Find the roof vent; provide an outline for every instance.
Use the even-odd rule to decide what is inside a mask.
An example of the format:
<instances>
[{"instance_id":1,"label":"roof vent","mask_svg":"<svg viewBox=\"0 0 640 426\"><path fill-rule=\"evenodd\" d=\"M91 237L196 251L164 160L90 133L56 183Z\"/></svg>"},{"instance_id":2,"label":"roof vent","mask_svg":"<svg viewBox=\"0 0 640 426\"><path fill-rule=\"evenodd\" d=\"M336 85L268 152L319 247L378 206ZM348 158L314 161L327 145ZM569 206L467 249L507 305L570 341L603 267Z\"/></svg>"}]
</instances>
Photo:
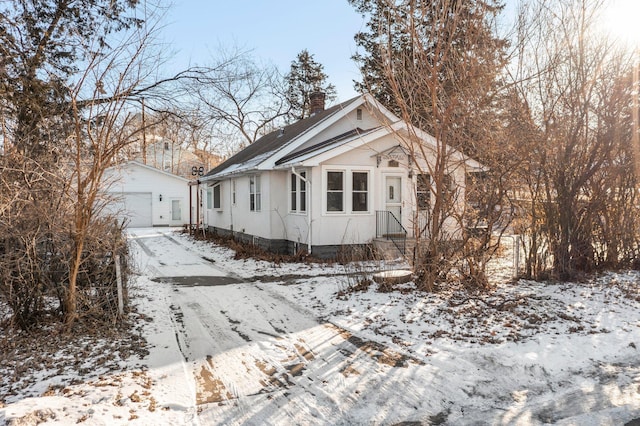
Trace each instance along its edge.
<instances>
[{"instance_id":1,"label":"roof vent","mask_svg":"<svg viewBox=\"0 0 640 426\"><path fill-rule=\"evenodd\" d=\"M284 135L285 131L285 129L284 128L280 128L279 130L278 137L280 137Z\"/></svg>"}]
</instances>

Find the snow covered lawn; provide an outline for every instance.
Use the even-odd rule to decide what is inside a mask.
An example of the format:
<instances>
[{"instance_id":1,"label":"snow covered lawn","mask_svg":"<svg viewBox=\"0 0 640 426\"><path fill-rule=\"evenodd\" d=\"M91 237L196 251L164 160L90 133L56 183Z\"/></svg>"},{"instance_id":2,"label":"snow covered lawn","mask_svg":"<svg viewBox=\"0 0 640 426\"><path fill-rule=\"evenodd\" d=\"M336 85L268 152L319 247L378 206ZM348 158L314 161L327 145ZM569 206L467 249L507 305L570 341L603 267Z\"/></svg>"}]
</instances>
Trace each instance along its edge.
<instances>
[{"instance_id":1,"label":"snow covered lawn","mask_svg":"<svg viewBox=\"0 0 640 426\"><path fill-rule=\"evenodd\" d=\"M85 339L60 348L45 360L40 354L52 350L44 345L13 351L19 362L0 362L0 422L15 424L131 424L394 424L404 422L428 424L623 424L640 416L640 274L633 272L606 274L588 283L547 284L523 281L501 285L489 295L470 295L455 288L439 294L419 293L403 283L396 292L380 293L376 284L362 285L361 278L380 267L388 269L395 265L349 265L279 264L250 260L235 260L230 250L194 240L168 229L132 229L132 244L140 274L130 291L137 305L136 326L130 337L116 336L123 346L105 339ZM497 264L495 277L504 280L509 270ZM3 332L0 337L3 346L12 343ZM122 350L134 346L139 351Z\"/></svg>"}]
</instances>

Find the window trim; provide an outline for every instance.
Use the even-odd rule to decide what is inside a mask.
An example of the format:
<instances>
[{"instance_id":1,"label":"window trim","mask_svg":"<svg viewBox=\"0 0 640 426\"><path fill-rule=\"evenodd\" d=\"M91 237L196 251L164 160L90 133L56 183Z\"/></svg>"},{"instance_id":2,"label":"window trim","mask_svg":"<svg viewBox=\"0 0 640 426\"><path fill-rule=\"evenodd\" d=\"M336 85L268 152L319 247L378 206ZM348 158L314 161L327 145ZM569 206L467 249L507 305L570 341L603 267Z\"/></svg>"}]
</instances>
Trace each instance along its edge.
<instances>
[{"instance_id":1,"label":"window trim","mask_svg":"<svg viewBox=\"0 0 640 426\"><path fill-rule=\"evenodd\" d=\"M307 214L307 208L308 202L307 197L308 189L308 180L306 171L300 171L300 175L304 177L307 181L301 179L299 183L299 198L298 203L300 207L298 211L300 213Z\"/></svg>"}]
</instances>

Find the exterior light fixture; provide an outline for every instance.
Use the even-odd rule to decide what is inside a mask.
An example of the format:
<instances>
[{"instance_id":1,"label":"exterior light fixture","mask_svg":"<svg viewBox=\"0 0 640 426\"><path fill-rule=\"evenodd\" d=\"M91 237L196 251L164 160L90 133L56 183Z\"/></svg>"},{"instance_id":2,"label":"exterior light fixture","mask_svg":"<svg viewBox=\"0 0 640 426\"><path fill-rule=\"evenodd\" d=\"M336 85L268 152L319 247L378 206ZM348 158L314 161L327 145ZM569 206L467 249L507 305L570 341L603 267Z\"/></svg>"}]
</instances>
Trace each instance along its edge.
<instances>
[{"instance_id":1,"label":"exterior light fixture","mask_svg":"<svg viewBox=\"0 0 640 426\"><path fill-rule=\"evenodd\" d=\"M162 202L163 196L162 198L162 194L160 194L159 197L159 201Z\"/></svg>"}]
</instances>

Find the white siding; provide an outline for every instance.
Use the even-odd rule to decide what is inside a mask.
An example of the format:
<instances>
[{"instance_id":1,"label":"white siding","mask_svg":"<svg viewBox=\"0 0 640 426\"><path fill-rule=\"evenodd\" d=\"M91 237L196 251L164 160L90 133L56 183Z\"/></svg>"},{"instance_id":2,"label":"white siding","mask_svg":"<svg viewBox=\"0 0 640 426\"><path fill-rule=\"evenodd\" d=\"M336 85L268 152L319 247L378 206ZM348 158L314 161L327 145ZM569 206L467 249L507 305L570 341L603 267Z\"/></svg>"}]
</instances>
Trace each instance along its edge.
<instances>
[{"instance_id":1,"label":"white siding","mask_svg":"<svg viewBox=\"0 0 640 426\"><path fill-rule=\"evenodd\" d=\"M115 199L115 204L107 209L112 211L121 209L123 202L126 207L122 214L131 218L130 226L179 226L188 222L189 189L187 180L134 162L131 162L121 166L108 169L103 180L104 189L111 199ZM178 217L177 213L172 210L180 207L180 219L173 219Z\"/></svg>"},{"instance_id":2,"label":"white siding","mask_svg":"<svg viewBox=\"0 0 640 426\"><path fill-rule=\"evenodd\" d=\"M122 193L122 209L119 213L119 217L127 220L128 226L133 227L147 227L152 226L152 194L149 192L145 193Z\"/></svg>"},{"instance_id":3,"label":"white siding","mask_svg":"<svg viewBox=\"0 0 640 426\"><path fill-rule=\"evenodd\" d=\"M376 236L376 210L386 210L385 197L385 178L390 177L400 178L401 203L402 213L400 219L411 237L415 212L415 180L418 173L427 171L426 161L433 162L432 158L418 161L418 165L409 163L408 158L400 151L397 164L390 163L390 157L378 159L377 156L398 146L400 142L390 133L364 144L354 143L320 154L297 168L298 172L305 171L310 182L307 186L307 212L291 211L290 206L291 182L291 169L261 170L261 211L249 211L249 175L236 176L236 203L232 206L231 179L222 181L222 208L209 210L206 215L207 225L235 231L271 240L283 239L304 244L310 243L315 246L359 244L370 243ZM378 122L372 119L367 110L363 108L363 120L356 120L356 111L351 112L328 129L312 137L304 146L308 146L358 127L365 129L379 126ZM344 171L345 175L344 198L344 212L328 212L326 206L326 174L328 170ZM367 187L368 211L357 211L352 206L352 172L364 172L368 174ZM464 181L463 167L450 171L456 182L461 185Z\"/></svg>"}]
</instances>

